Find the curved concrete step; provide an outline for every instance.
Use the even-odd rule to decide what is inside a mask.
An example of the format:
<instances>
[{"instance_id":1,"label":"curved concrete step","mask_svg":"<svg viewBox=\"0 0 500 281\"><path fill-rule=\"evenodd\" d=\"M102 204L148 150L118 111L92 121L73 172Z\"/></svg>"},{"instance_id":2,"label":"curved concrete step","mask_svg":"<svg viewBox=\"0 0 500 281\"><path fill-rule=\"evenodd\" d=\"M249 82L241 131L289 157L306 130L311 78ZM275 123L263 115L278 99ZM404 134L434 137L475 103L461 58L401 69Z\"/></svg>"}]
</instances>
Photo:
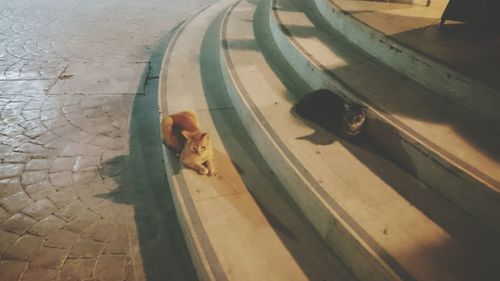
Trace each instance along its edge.
<instances>
[{"instance_id":1,"label":"curved concrete step","mask_svg":"<svg viewBox=\"0 0 500 281\"><path fill-rule=\"evenodd\" d=\"M159 90L159 101L161 116L184 110L193 110L198 114L202 128L208 131L215 148L215 163L218 173L213 177L200 176L194 172L181 167L177 158L171 151L164 150L165 164L173 199L192 258L200 280L352 280L356 280L335 257L285 192L257 150L241 124L223 87L219 59L219 26L223 15L222 11L235 1L224 0L210 7L184 25L170 45L163 62Z\"/></svg>"},{"instance_id":2,"label":"curved concrete step","mask_svg":"<svg viewBox=\"0 0 500 281\"><path fill-rule=\"evenodd\" d=\"M365 51L408 77L440 94L461 104L476 113L496 122L500 122L500 81L497 76L500 71L500 61L498 35L457 24L441 29L439 27L440 18L448 0L433 0L431 6L427 7L369 1L343 0L314 0L322 16L339 32Z\"/></svg>"},{"instance_id":3,"label":"curved concrete step","mask_svg":"<svg viewBox=\"0 0 500 281\"><path fill-rule=\"evenodd\" d=\"M268 1L240 1L230 13L223 27L223 46L221 50L225 81L237 112L263 156L289 193L328 244L360 280L495 280L500 274L498 264L500 252L497 237L418 180L377 154L364 144L357 145L343 141L325 131L294 116L290 111L298 96L293 90L297 87L301 91L308 88L296 77L289 73L290 68L285 59L279 58L266 25L268 17ZM277 64L269 65L263 53L268 59ZM284 84L294 87L289 89Z\"/></svg>"},{"instance_id":4,"label":"curved concrete step","mask_svg":"<svg viewBox=\"0 0 500 281\"><path fill-rule=\"evenodd\" d=\"M500 234L500 128L494 124L450 100L442 97L415 83L370 57L339 34L330 30L319 22L315 25L310 19L321 18L310 2L301 2L290 0L274 0L274 7L269 20L275 41L292 66L307 82L314 89L329 88L353 99L361 101L370 107L370 119L367 123L368 137L392 157L400 165L492 229Z\"/></svg>"}]
</instances>

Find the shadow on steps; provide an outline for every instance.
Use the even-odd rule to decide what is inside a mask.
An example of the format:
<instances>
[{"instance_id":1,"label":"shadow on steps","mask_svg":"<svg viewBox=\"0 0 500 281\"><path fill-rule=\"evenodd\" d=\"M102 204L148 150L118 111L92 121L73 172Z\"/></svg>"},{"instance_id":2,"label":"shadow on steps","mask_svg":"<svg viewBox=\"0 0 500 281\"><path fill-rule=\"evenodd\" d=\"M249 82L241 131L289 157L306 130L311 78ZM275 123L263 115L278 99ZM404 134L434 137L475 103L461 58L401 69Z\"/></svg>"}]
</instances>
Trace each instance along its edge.
<instances>
[{"instance_id":1,"label":"shadow on steps","mask_svg":"<svg viewBox=\"0 0 500 281\"><path fill-rule=\"evenodd\" d=\"M328 249L328 247L300 211L292 199L286 192L251 140L239 118L222 118L226 115L222 111L235 109L227 109L227 104L232 104L223 82L223 76L220 64L219 26L222 20L221 15L213 21L204 37L200 59L202 79L206 98L210 108L211 117L220 136L228 135L227 129L231 130L230 134L237 136L238 146L227 143L224 146L229 155L222 155L216 152L216 158L222 165L236 170L240 176L236 179L227 179L230 181L242 181L259 207L266 219L307 277L311 280L323 280L323 278L334 278L334 280L355 280L352 276ZM239 45L242 48L251 50L257 46L254 41L246 41ZM255 186L256 181L251 177L262 176L267 186ZM246 165L256 167L257 173L251 173L245 169ZM324 272L336 272L338 276L323 276ZM243 206L234 206L239 211ZM241 162L249 160L254 163ZM229 202L233 202L228 198ZM240 211L244 214L244 210Z\"/></svg>"},{"instance_id":2,"label":"shadow on steps","mask_svg":"<svg viewBox=\"0 0 500 281\"><path fill-rule=\"evenodd\" d=\"M100 172L102 176L112 178L118 186L116 190L99 196L109 199L114 202L133 206L137 229L131 227L130 231L135 232L139 243L139 249L134 249L140 257L136 257L134 271L136 278L130 280L165 280L196 281L197 277L187 249L173 203L165 173L162 154L158 116L158 76L163 54L175 29L164 37L151 58L149 68L143 71L143 80L146 84L145 95L135 95L130 123L129 154L113 158L103 165Z\"/></svg>"}]
</instances>

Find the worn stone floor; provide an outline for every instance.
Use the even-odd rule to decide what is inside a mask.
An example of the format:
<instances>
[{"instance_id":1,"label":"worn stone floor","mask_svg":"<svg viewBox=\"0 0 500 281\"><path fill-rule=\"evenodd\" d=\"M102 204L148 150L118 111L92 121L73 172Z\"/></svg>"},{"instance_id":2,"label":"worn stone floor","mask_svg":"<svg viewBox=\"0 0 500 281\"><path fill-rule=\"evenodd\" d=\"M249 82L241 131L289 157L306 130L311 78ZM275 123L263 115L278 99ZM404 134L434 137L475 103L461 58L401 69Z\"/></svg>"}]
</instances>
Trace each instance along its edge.
<instances>
[{"instance_id":1,"label":"worn stone floor","mask_svg":"<svg viewBox=\"0 0 500 281\"><path fill-rule=\"evenodd\" d=\"M176 26L213 0L110 0L106 1L0 0L0 281L25 280L194 280L195 276L182 236L169 193L162 162L157 117L157 83L161 58Z\"/></svg>"}]
</instances>

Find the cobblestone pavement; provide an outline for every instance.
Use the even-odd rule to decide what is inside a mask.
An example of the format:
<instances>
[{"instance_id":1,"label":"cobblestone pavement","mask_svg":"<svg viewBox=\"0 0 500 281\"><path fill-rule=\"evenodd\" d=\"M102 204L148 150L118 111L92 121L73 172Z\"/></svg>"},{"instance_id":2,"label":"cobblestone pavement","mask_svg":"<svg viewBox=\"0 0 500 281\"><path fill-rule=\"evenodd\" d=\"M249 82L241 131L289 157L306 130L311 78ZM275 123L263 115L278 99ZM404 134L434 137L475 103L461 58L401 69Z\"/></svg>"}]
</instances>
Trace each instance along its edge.
<instances>
[{"instance_id":1,"label":"cobblestone pavement","mask_svg":"<svg viewBox=\"0 0 500 281\"><path fill-rule=\"evenodd\" d=\"M105 1L51 0L0 0L0 281L25 280L193 280L195 276L182 237L171 201L161 160L157 115L156 94L160 59L176 25L212 0L109 0Z\"/></svg>"}]
</instances>

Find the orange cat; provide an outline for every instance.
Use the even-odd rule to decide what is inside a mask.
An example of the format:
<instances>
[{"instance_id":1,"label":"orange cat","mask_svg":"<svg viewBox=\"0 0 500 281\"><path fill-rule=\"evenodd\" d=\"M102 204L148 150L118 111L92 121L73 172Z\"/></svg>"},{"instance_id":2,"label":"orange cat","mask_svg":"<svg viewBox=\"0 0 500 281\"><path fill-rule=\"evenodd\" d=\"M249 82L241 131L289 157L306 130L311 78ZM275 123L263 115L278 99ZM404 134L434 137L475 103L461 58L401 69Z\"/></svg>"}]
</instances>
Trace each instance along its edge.
<instances>
[{"instance_id":1,"label":"orange cat","mask_svg":"<svg viewBox=\"0 0 500 281\"><path fill-rule=\"evenodd\" d=\"M213 149L210 143L208 133L202 133L199 128L199 124L195 113L191 111L185 111L170 115L162 120L162 132L166 145L180 155L180 160L183 165L196 171L200 174L212 176L215 172L215 169L213 161Z\"/></svg>"}]
</instances>

